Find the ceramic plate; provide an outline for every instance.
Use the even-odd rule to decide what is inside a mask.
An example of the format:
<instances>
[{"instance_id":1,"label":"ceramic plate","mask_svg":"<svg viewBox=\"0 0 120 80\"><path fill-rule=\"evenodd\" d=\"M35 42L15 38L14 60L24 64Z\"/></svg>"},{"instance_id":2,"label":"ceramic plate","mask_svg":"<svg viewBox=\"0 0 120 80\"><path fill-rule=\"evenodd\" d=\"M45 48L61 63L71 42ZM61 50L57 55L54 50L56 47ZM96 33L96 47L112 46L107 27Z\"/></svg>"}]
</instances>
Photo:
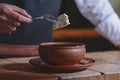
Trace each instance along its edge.
<instances>
[{"instance_id":1,"label":"ceramic plate","mask_svg":"<svg viewBox=\"0 0 120 80\"><path fill-rule=\"evenodd\" d=\"M85 58L80 61L81 62L74 64L76 65L66 65L68 66L64 65L51 65L44 62L39 58L34 58L29 61L30 63L31 64L37 68L37 69L44 70L50 72L69 72L80 71L84 70L93 65L94 65L95 61L95 60L89 58Z\"/></svg>"}]
</instances>

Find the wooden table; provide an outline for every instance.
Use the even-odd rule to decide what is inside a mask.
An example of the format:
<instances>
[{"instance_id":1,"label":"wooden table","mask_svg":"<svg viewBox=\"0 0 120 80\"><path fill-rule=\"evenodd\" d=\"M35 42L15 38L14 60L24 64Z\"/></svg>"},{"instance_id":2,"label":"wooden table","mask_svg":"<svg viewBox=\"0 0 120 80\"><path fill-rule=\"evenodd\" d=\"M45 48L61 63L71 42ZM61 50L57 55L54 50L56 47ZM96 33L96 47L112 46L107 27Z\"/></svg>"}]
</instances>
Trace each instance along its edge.
<instances>
[{"instance_id":1,"label":"wooden table","mask_svg":"<svg viewBox=\"0 0 120 80\"><path fill-rule=\"evenodd\" d=\"M29 63L29 60L33 58L37 57L39 56L31 57L26 57L14 58L10 58L0 59L0 80L120 80L120 51L105 51L103 52L91 52L86 54L86 57L94 59L96 61L95 65L94 65L90 67L86 70L78 72L70 73L61 73L57 74L53 73L45 73L38 71L32 68L34 67Z\"/></svg>"}]
</instances>

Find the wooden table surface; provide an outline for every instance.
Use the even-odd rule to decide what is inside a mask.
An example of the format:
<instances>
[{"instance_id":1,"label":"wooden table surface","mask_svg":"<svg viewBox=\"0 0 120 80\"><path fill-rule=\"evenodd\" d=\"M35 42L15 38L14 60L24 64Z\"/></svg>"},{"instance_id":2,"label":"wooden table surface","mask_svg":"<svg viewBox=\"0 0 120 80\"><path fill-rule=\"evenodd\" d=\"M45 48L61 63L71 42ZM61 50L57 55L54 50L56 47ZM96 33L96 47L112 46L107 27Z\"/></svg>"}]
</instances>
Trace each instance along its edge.
<instances>
[{"instance_id":1,"label":"wooden table surface","mask_svg":"<svg viewBox=\"0 0 120 80\"><path fill-rule=\"evenodd\" d=\"M97 62L94 65L83 71L76 72L72 73L46 73L33 69L33 64L32 66L29 62L30 59L38 57L39 56L31 57L24 57L14 58L10 58L0 59L0 80L120 80L120 51L103 51L105 52L101 51L103 52L93 52L87 53L85 57L94 59Z\"/></svg>"}]
</instances>

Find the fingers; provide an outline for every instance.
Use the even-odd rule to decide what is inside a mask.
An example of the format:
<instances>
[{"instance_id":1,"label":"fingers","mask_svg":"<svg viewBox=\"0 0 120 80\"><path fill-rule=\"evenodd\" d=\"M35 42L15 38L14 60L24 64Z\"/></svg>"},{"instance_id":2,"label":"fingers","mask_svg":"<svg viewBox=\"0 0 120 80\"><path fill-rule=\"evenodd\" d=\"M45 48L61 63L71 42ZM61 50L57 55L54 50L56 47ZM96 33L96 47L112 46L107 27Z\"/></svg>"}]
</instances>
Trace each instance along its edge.
<instances>
[{"instance_id":1,"label":"fingers","mask_svg":"<svg viewBox=\"0 0 120 80\"><path fill-rule=\"evenodd\" d=\"M32 21L32 19L30 18L28 18L16 12L13 12L9 13L8 17L10 17L10 18L15 20L19 22L27 23L31 23Z\"/></svg>"},{"instance_id":2,"label":"fingers","mask_svg":"<svg viewBox=\"0 0 120 80\"><path fill-rule=\"evenodd\" d=\"M0 2L0 14L10 18L11 19L21 22L26 23L31 23L32 21L31 17L25 10L13 5L5 4L1 4Z\"/></svg>"},{"instance_id":3,"label":"fingers","mask_svg":"<svg viewBox=\"0 0 120 80\"><path fill-rule=\"evenodd\" d=\"M32 19L30 18L32 18L25 10L13 5L12 7L13 11L10 11L12 12L8 14L11 16L8 16L20 22L29 23L33 22L32 21Z\"/></svg>"},{"instance_id":4,"label":"fingers","mask_svg":"<svg viewBox=\"0 0 120 80\"><path fill-rule=\"evenodd\" d=\"M9 18L5 16L0 16L0 23L1 21L0 25L4 25L2 24L6 25L15 26L20 26L20 22L13 19Z\"/></svg>"},{"instance_id":5,"label":"fingers","mask_svg":"<svg viewBox=\"0 0 120 80\"><path fill-rule=\"evenodd\" d=\"M0 30L7 33L12 33L14 30L15 32L17 27L15 26L6 25L2 24L4 25L0 25Z\"/></svg>"},{"instance_id":6,"label":"fingers","mask_svg":"<svg viewBox=\"0 0 120 80\"><path fill-rule=\"evenodd\" d=\"M18 22L12 19L8 18L5 17L7 16L0 16L0 23L1 21L0 26L0 31L1 33L10 34L14 31L15 31L18 26L20 26L20 22Z\"/></svg>"},{"instance_id":7,"label":"fingers","mask_svg":"<svg viewBox=\"0 0 120 80\"><path fill-rule=\"evenodd\" d=\"M10 26L1 26L0 24L0 33L6 34L10 34L14 31L12 30L9 28L8 27Z\"/></svg>"},{"instance_id":8,"label":"fingers","mask_svg":"<svg viewBox=\"0 0 120 80\"><path fill-rule=\"evenodd\" d=\"M11 34L11 32L0 28L0 33L4 34L8 34L6 35Z\"/></svg>"},{"instance_id":9,"label":"fingers","mask_svg":"<svg viewBox=\"0 0 120 80\"><path fill-rule=\"evenodd\" d=\"M29 18L32 18L25 10L20 8L13 5L14 6L12 6L15 12L17 12L22 15Z\"/></svg>"},{"instance_id":10,"label":"fingers","mask_svg":"<svg viewBox=\"0 0 120 80\"><path fill-rule=\"evenodd\" d=\"M18 26L20 26L21 22L26 23L31 23L32 21L31 17L25 10L20 8L16 6L3 3L0 3L0 33L9 34L10 34L14 31L15 31Z\"/></svg>"},{"instance_id":11,"label":"fingers","mask_svg":"<svg viewBox=\"0 0 120 80\"><path fill-rule=\"evenodd\" d=\"M3 28L2 26L2 29L0 25L0 33L5 34L10 34L16 30L16 27L12 28L11 27L9 28L6 27L10 27L8 26L5 27L7 28Z\"/></svg>"},{"instance_id":12,"label":"fingers","mask_svg":"<svg viewBox=\"0 0 120 80\"><path fill-rule=\"evenodd\" d=\"M5 17L7 16L0 16L0 33L9 34L10 34L14 31L15 31L18 26L20 26L20 22L18 22L12 19L8 18Z\"/></svg>"}]
</instances>

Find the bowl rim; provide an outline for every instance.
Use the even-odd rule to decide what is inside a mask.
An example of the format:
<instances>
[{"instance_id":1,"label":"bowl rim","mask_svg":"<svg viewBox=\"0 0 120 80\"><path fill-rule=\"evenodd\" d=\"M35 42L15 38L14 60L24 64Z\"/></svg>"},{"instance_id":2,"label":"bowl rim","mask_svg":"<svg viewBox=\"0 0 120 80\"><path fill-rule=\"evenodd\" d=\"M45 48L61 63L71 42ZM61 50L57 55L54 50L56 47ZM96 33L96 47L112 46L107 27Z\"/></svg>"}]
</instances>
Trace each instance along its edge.
<instances>
[{"instance_id":1,"label":"bowl rim","mask_svg":"<svg viewBox=\"0 0 120 80\"><path fill-rule=\"evenodd\" d=\"M80 48L85 48L85 44L76 42L42 42L44 43L41 43L40 42L39 47L48 48L77 48L75 49ZM64 45L65 46L60 46L60 45Z\"/></svg>"}]
</instances>

